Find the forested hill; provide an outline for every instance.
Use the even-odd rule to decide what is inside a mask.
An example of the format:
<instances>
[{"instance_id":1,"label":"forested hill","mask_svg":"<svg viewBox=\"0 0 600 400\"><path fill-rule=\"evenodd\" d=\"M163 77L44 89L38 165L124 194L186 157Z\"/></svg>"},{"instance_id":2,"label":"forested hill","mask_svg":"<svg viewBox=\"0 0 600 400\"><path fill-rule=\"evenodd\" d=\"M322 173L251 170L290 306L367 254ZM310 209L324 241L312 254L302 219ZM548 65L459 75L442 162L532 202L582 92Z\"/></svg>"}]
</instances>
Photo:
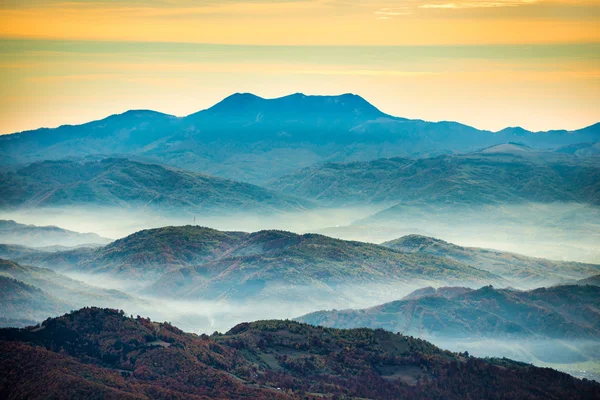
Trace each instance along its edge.
<instances>
[{"instance_id":1,"label":"forested hill","mask_svg":"<svg viewBox=\"0 0 600 400\"><path fill-rule=\"evenodd\" d=\"M424 341L380 330L361 329L343 330L316 327L289 321L262 321L238 325L225 334L201 335L187 334L167 323L156 323L142 317L132 318L117 310L86 308L58 318L46 320L41 326L24 329L0 329L0 398L64 398L199 399L246 398L259 399L311 399L334 398L411 399L600 399L600 384L574 378L566 374L504 359L480 359L441 350Z\"/></svg>"}]
</instances>

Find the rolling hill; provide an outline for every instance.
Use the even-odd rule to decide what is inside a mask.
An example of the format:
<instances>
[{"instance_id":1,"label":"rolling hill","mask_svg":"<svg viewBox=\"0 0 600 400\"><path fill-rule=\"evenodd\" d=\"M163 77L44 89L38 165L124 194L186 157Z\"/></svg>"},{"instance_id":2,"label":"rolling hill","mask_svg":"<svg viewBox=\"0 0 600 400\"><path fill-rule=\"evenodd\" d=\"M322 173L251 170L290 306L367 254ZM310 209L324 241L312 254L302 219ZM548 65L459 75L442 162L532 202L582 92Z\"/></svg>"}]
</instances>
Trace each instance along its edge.
<instances>
[{"instance_id":1,"label":"rolling hill","mask_svg":"<svg viewBox=\"0 0 600 400\"><path fill-rule=\"evenodd\" d=\"M171 297L191 299L202 298L215 298L241 301L250 298L266 300L299 302L307 300L345 302L350 305L358 300L364 301L371 296L381 296L387 291L399 290L403 286L411 287L425 281L436 282L464 282L469 285L476 285L476 282L495 281L501 285L508 283L495 275L456 262L433 256L408 254L361 242L349 242L313 234L299 235L287 232L273 231L262 231L251 234L238 246L217 259L199 265L182 268L166 273L148 288L148 292Z\"/></svg>"},{"instance_id":2,"label":"rolling hill","mask_svg":"<svg viewBox=\"0 0 600 400\"><path fill-rule=\"evenodd\" d=\"M103 273L116 276L131 277L146 279L150 277L156 278L165 273L193 265L202 264L220 257L243 241L247 234L240 232L223 232L213 229L196 226L183 226L179 227L167 227L140 231L101 248L77 256L73 261L68 269L82 272ZM61 256L61 252L50 258L44 258L43 262L47 264L51 260Z\"/></svg>"},{"instance_id":3,"label":"rolling hill","mask_svg":"<svg viewBox=\"0 0 600 400\"><path fill-rule=\"evenodd\" d=\"M136 299L122 292L94 287L47 269L18 264L12 261L0 259L0 278L2 287L0 299L1 318L0 323L13 326L15 322L19 325L23 325L19 321L26 320L28 324L34 324L47 318L56 316L85 305L108 306L122 305L126 302L131 305L135 303Z\"/></svg>"},{"instance_id":4,"label":"rolling hill","mask_svg":"<svg viewBox=\"0 0 600 400\"><path fill-rule=\"evenodd\" d=\"M11 220L0 220L0 243L22 245L32 247L63 246L69 247L85 245L104 245L109 243L113 240L102 237L94 233L81 233L68 230L53 226L38 226L21 224Z\"/></svg>"},{"instance_id":5,"label":"rolling hill","mask_svg":"<svg viewBox=\"0 0 600 400\"><path fill-rule=\"evenodd\" d=\"M379 296L383 287L392 290L394 285L459 284L474 286L488 284L507 285L507 281L496 275L450 260L426 254L410 254L372 244L339 240L316 234L301 235L282 231L262 231L253 233L225 232L198 226L181 226L144 230L100 248L84 248L62 252L26 251L23 247L0 246L0 254L21 262L67 272L103 275L108 277L153 284L146 290L147 294L176 298L197 299L221 299L240 300L254 298L275 298L281 300L306 300L307 292L311 292L313 301L322 298L348 301L348 296L359 297L357 293Z\"/></svg>"},{"instance_id":6,"label":"rolling hill","mask_svg":"<svg viewBox=\"0 0 600 400\"><path fill-rule=\"evenodd\" d=\"M600 274L592 276L591 277L582 279L576 282L579 285L587 285L600 286Z\"/></svg>"},{"instance_id":7,"label":"rolling hill","mask_svg":"<svg viewBox=\"0 0 600 400\"><path fill-rule=\"evenodd\" d=\"M599 383L580 380L556 371L538 368L504 359L485 360L443 351L424 341L379 330L360 329L346 330L319 328L288 321L264 321L238 325L226 333L211 336L187 334L167 323L156 323L144 318L130 318L117 310L86 308L61 317L47 320L39 327L0 330L0 394L3 398L84 397L140 399L157 398L215 399L220 398L287 399L318 399L327 396L380 399L400 398L423 399L437 398L456 399L472 398L537 399L559 398L586 399L600 398Z\"/></svg>"},{"instance_id":8,"label":"rolling hill","mask_svg":"<svg viewBox=\"0 0 600 400\"><path fill-rule=\"evenodd\" d=\"M465 288L423 288L401 300L366 309L321 311L302 316L296 320L312 324L340 328L380 328L422 338L443 347L456 351L468 350L470 354L489 357L506 357L540 366L555 368L580 377L600 380L600 313L595 305L599 303L600 289L596 286L584 286L570 285L524 291L486 287L476 290Z\"/></svg>"},{"instance_id":9,"label":"rolling hill","mask_svg":"<svg viewBox=\"0 0 600 400\"><path fill-rule=\"evenodd\" d=\"M456 288L422 289L405 297L401 300L362 310L321 311L298 318L301 322L339 328L353 328L357 327L382 328L395 332L426 337L432 340L436 338L520 338L587 339L600 340L600 312L593 306L600 301L600 287L571 285L536 289L529 291L519 291L508 289L495 289L491 286L478 289Z\"/></svg>"},{"instance_id":10,"label":"rolling hill","mask_svg":"<svg viewBox=\"0 0 600 400\"><path fill-rule=\"evenodd\" d=\"M0 259L0 275L11 277L32 286L40 288L54 296L64 299L71 299L72 302L95 304L106 303L111 301L126 300L131 300L131 297L121 292L114 290L108 290L89 285L56 272L49 269L19 264L9 260Z\"/></svg>"},{"instance_id":11,"label":"rolling hill","mask_svg":"<svg viewBox=\"0 0 600 400\"><path fill-rule=\"evenodd\" d=\"M111 158L98 161L48 161L38 162L18 169L6 168L0 172L0 189L3 194L0 204L4 209L76 206L81 207L116 207L128 209L157 209L163 212L191 213L238 212L248 211L269 212L304 210L311 206L310 202L275 193L257 186L209 176L154 164Z\"/></svg>"},{"instance_id":12,"label":"rolling hill","mask_svg":"<svg viewBox=\"0 0 600 400\"><path fill-rule=\"evenodd\" d=\"M400 251L412 253L424 253L446 258L469 265L499 275L508 280L515 286L529 288L552 285L563 282L568 282L576 278L588 277L600 271L600 265L561 261L553 261L540 258L528 257L522 255L490 249L485 249L460 246L438 239L420 235L408 235L395 240L382 243L382 246L392 248Z\"/></svg>"},{"instance_id":13,"label":"rolling hill","mask_svg":"<svg viewBox=\"0 0 600 400\"><path fill-rule=\"evenodd\" d=\"M526 147L509 144L495 146L479 152L457 155L447 155L420 159L396 158L347 163L329 163L310 167L279 178L270 183L268 187L281 192L313 200L328 205L369 204L417 204L459 205L502 204L533 202L545 203L570 202L600 205L600 169L597 157L581 158L566 154L536 151Z\"/></svg>"},{"instance_id":14,"label":"rolling hill","mask_svg":"<svg viewBox=\"0 0 600 400\"><path fill-rule=\"evenodd\" d=\"M11 245L0 245L0 257L61 272L90 274L137 282L136 286L149 285L144 293L182 299L267 299L304 301L311 290L313 300L335 299L352 303L361 296L383 300L398 294L397 288L414 288L429 285L466 285L474 288L488 283L503 287L529 288L571 282L597 274L600 269L599 265L562 261L554 261L494 250L463 247L425 236L411 235L380 245L335 239L321 235L269 230L250 233L221 231L198 226L171 226L141 231L98 248L80 248L64 251L46 251Z\"/></svg>"},{"instance_id":15,"label":"rolling hill","mask_svg":"<svg viewBox=\"0 0 600 400\"><path fill-rule=\"evenodd\" d=\"M536 148L549 148L600 141L600 124L571 132L564 131L530 132L520 128L508 128L498 132L481 131L455 122L430 122L394 117L383 113L359 96L350 94L335 96L307 96L299 93L275 99L264 99L254 95L236 93L210 108L182 118L145 110L136 110L80 125L28 131L0 137L0 156L9 164L97 155L111 155L139 159L237 180L260 184L316 163L331 162L365 161L385 157L410 156L430 156L475 150L512 141Z\"/></svg>"},{"instance_id":16,"label":"rolling hill","mask_svg":"<svg viewBox=\"0 0 600 400\"><path fill-rule=\"evenodd\" d=\"M0 326L25 326L34 325L50 316L58 316L70 310L70 305L52 296L38 288L27 284L21 281L9 277L0 272L0 306L2 310L0 317Z\"/></svg>"}]
</instances>

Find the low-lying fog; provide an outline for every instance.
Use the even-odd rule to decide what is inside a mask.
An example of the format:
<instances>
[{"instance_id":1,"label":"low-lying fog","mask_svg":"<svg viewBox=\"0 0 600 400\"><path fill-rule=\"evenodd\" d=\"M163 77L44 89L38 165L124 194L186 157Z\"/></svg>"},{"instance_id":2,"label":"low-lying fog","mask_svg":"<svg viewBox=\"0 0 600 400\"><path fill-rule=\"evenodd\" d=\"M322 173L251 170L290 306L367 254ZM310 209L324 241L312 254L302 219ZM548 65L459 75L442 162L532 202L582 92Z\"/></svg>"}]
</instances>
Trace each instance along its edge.
<instances>
[{"instance_id":1,"label":"low-lying fog","mask_svg":"<svg viewBox=\"0 0 600 400\"><path fill-rule=\"evenodd\" d=\"M222 230L233 230L250 232L266 229L288 230L299 233L315 232L338 238L378 243L408 234L419 234L436 237L459 245L490 248L515 252L531 256L560 260L600 263L600 208L586 205L565 203L551 204L530 203L526 205L517 205L431 208L431 206L403 208L392 213L377 213L386 207L378 206L321 209L299 213L289 213L266 216L233 211L228 215L208 216L196 215L195 224ZM37 225L53 225L81 232L94 232L102 236L117 239L143 229L154 228L169 225L185 225L194 223L194 216L160 212L152 210L141 211L99 208L67 208L63 209L44 209L0 213L0 219L13 219L18 222Z\"/></svg>"},{"instance_id":2,"label":"low-lying fog","mask_svg":"<svg viewBox=\"0 0 600 400\"><path fill-rule=\"evenodd\" d=\"M365 207L325 209L301 213L290 213L270 216L233 213L226 216L196 216L195 224L220 229L251 232L266 229L280 229L300 233L315 232L339 238L379 243L409 234L420 234L440 238L460 245L491 248L552 259L600 263L600 209L578 204L533 204L458 208L407 207L392 213L378 213L386 207ZM186 301L142 296L140 291L147 282L132 282L93 275L68 274L73 278L94 286L118 290L132 295L132 300L125 303L97 304L81 304L81 306L97 306L123 309L128 314L144 316L157 321L168 321L185 331L199 333L225 332L238 323L264 319L290 319L315 311L326 309L364 308L399 299L423 285L407 285L398 287L393 290L361 285L354 287L336 288L337 300L334 295L327 301L313 299L310 289L298 297L305 300L282 302L275 297L258 301L235 303L223 301ZM102 209L64 208L0 213L0 219L13 219L21 223L39 225L53 225L80 232L93 232L105 237L117 239L143 229L174 225L194 224L194 216L161 213L154 211L129 211L121 209ZM440 347L456 351L467 351L476 356L503 356L541 366L548 366L582 377L600 380L600 353L592 357L588 344L547 341L459 340L447 338L427 338Z\"/></svg>"},{"instance_id":3,"label":"low-lying fog","mask_svg":"<svg viewBox=\"0 0 600 400\"><path fill-rule=\"evenodd\" d=\"M337 301L335 297L318 301L311 297L311 289L294 288L305 300L289 301L279 301L275 298L245 302L177 300L171 299L136 295L137 290L144 286L139 282L116 280L95 275L67 274L71 277L102 288L121 290L133 294L131 301L110 301L110 304L95 304L96 306L123 309L127 315L150 317L153 321L169 322L187 332L211 334L216 331L225 332L239 323L267 319L292 319L314 311L337 308L365 308L400 299L420 286L416 285L403 285L392 288L375 285L367 286L347 286L339 289L339 298L345 298L344 302ZM543 367L549 367L560 370L581 378L600 380L600 349L597 342L587 341L565 341L549 339L480 339L448 338L424 334L423 338L444 349L459 352L468 351L472 356L483 357L505 357Z\"/></svg>"},{"instance_id":4,"label":"low-lying fog","mask_svg":"<svg viewBox=\"0 0 600 400\"><path fill-rule=\"evenodd\" d=\"M314 232L329 227L348 225L359 219L367 217L381 210L384 207L370 207L327 209L321 209L299 213L285 213L273 215L263 215L252 213L241 213L233 210L225 215L199 215L179 214L171 212L165 213L154 210L128 210L121 208L93 208L70 207L66 208L54 208L38 209L9 212L0 212L0 219L12 219L21 223L37 225L54 225L79 232L93 232L105 237L117 239L128 235L143 229L156 228L171 225L190 225L194 224L213 228L218 230L251 232L268 229L284 230L301 233Z\"/></svg>"},{"instance_id":5,"label":"low-lying fog","mask_svg":"<svg viewBox=\"0 0 600 400\"><path fill-rule=\"evenodd\" d=\"M562 371L581 378L593 379L600 382L600 347L597 341L540 339L536 340L518 339L472 339L434 338L424 337L440 348L458 352L468 351L471 356L480 357L503 357L518 361L529 363L541 367L548 367Z\"/></svg>"},{"instance_id":6,"label":"low-lying fog","mask_svg":"<svg viewBox=\"0 0 600 400\"><path fill-rule=\"evenodd\" d=\"M400 299L420 287L424 284L409 284L394 286L380 284L339 286L329 295L316 298L314 287L304 287L298 286L283 288L277 286L270 288L271 295L267 294L259 300L243 301L229 301L179 300L152 296L141 294L144 287L149 282L115 279L99 275L75 273L66 273L68 277L84 282L89 285L109 289L114 289L133 295L132 301L125 302L119 301L108 304L99 304L95 306L123 309L126 313L148 317L156 321L168 321L186 332L211 334L215 331L225 332L239 323L268 319L292 319L308 313L325 309L341 308L365 308Z\"/></svg>"}]
</instances>

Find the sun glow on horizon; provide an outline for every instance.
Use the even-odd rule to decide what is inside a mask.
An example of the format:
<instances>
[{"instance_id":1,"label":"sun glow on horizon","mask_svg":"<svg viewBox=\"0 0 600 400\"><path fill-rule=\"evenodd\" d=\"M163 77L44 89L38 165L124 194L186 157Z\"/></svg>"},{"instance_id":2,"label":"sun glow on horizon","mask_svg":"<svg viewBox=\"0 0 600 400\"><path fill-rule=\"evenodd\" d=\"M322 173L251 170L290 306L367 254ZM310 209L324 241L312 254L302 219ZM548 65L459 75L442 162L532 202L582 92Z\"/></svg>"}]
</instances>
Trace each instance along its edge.
<instances>
[{"instance_id":1,"label":"sun glow on horizon","mask_svg":"<svg viewBox=\"0 0 600 400\"><path fill-rule=\"evenodd\" d=\"M412 0L405 1L311 0L227 0L223 1L117 0L5 0L0 5L0 134L47 126L79 123L136 108L147 108L180 116L205 108L234 92L251 92L270 98L297 92L320 94L358 93L388 114L430 120L454 120L484 129L496 130L518 124L532 130L575 129L597 122L600 105L600 1L594 0Z\"/></svg>"}]
</instances>

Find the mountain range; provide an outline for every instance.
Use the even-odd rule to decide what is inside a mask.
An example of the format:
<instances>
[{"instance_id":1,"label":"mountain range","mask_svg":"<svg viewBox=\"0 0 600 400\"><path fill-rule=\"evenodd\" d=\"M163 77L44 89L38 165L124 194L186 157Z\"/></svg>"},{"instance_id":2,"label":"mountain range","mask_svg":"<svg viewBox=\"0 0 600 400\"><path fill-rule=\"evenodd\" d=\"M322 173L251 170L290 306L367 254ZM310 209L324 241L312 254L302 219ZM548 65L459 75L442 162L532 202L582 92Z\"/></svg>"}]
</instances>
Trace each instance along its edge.
<instances>
[{"instance_id":1,"label":"mountain range","mask_svg":"<svg viewBox=\"0 0 600 400\"><path fill-rule=\"evenodd\" d=\"M83 274L132 282L146 295L175 299L247 301L251 300L267 300L304 302L310 299L318 304L353 304L371 298L375 300L393 297L399 287L420 287L430 285L465 285L473 287L489 284L527 288L571 282L598 274L600 265L544 260L493 250L462 247L433 238L412 235L378 245L361 242L340 240L317 234L297 234L285 231L269 230L250 233L221 231L198 226L173 226L140 231L102 247L83 247L62 251L48 251L13 245L0 245L0 257L65 273Z\"/></svg>"},{"instance_id":2,"label":"mountain range","mask_svg":"<svg viewBox=\"0 0 600 400\"><path fill-rule=\"evenodd\" d=\"M35 324L49 317L56 316L85 305L112 306L135 301L133 297L116 290L103 289L89 285L48 269L18 264L9 260L0 259L0 306L2 310L0 321L0 325L7 326L23 326Z\"/></svg>"},{"instance_id":3,"label":"mountain range","mask_svg":"<svg viewBox=\"0 0 600 400\"><path fill-rule=\"evenodd\" d=\"M6 326L10 327L19 326L21 327L34 325L50 316L58 316L70 310L70 306L67 304L36 287L4 275L0 273L0 303L2 306L2 314L0 317L0 327Z\"/></svg>"},{"instance_id":4,"label":"mountain range","mask_svg":"<svg viewBox=\"0 0 600 400\"><path fill-rule=\"evenodd\" d=\"M420 235L408 235L398 239L382 243L382 246L392 248L403 252L414 253L424 253L446 258L472 266L499 275L521 287L539 287L568 282L575 277L588 277L600 271L600 265L561 261L554 261L541 258L528 257L518 254L489 249L459 246L439 239Z\"/></svg>"},{"instance_id":5,"label":"mountain range","mask_svg":"<svg viewBox=\"0 0 600 400\"><path fill-rule=\"evenodd\" d=\"M0 189L3 193L0 204L5 209L23 209L53 207L118 207L122 209L158 209L163 212L180 213L195 213L259 211L264 213L278 211L294 211L305 210L311 207L310 202L273 192L254 185L209 176L165 166L132 161L125 159L111 158L93 161L40 161L18 169L6 168L0 171Z\"/></svg>"},{"instance_id":6,"label":"mountain range","mask_svg":"<svg viewBox=\"0 0 600 400\"><path fill-rule=\"evenodd\" d=\"M441 350L425 341L380 330L361 329L345 330L315 327L295 322L271 320L237 325L225 334L201 335L186 334L168 323L157 323L142 317L132 318L117 310L85 308L26 329L0 329L0 397L5 398L23 397L35 399L47 397L145 399L149 398L192 399L224 398L281 399L319 399L324 397L385 399L398 398L425 399L437 398L454 399L489 398L518 399L600 399L599 383L574 378L566 374L504 359L481 359Z\"/></svg>"},{"instance_id":7,"label":"mountain range","mask_svg":"<svg viewBox=\"0 0 600 400\"><path fill-rule=\"evenodd\" d=\"M523 291L485 287L476 290L462 287L422 288L397 301L365 309L320 311L299 317L298 321L312 324L345 329L363 327L374 329L380 328L429 340L439 346L453 350L468 350L471 354L498 357L504 357L554 368L582 377L600 380L600 312L596 306L600 301L600 287L589 285L569 285Z\"/></svg>"},{"instance_id":8,"label":"mountain range","mask_svg":"<svg viewBox=\"0 0 600 400\"><path fill-rule=\"evenodd\" d=\"M597 157L583 158L567 154L535 150L521 145L509 144L494 146L478 152L455 155L445 155L429 158L396 158L346 163L329 163L309 167L279 178L268 184L269 188L288 194L316 201L328 205L342 205L382 203L461 205L494 204L509 204L531 202L551 203L556 202L570 202L600 205L600 164Z\"/></svg>"},{"instance_id":9,"label":"mountain range","mask_svg":"<svg viewBox=\"0 0 600 400\"><path fill-rule=\"evenodd\" d=\"M363 296L380 296L381 287L391 291L394 285L403 284L418 286L429 283L478 285L489 284L508 285L507 281L497 275L445 258L423 254L411 254L372 244L339 240L316 234L298 234L282 231L262 231L253 233L227 232L196 226L179 226L140 231L101 248L82 248L66 251L47 252L15 246L0 246L0 256L14 259L21 263L30 264L70 273L82 273L150 284L144 292L148 295L191 300L198 299L211 300L222 299L242 301L265 299L275 299L280 301L333 300L339 303Z\"/></svg>"},{"instance_id":10,"label":"mountain range","mask_svg":"<svg viewBox=\"0 0 600 400\"><path fill-rule=\"evenodd\" d=\"M401 300L362 310L346 310L315 312L297 319L310 324L342 328L354 328L359 327L382 328L395 332L429 338L469 338L473 339L490 338L513 338L536 339L542 338L565 339L600 339L600 312L594 305L600 303L600 287L591 285L582 286L570 285L521 291L510 289L496 289L490 286L477 289L444 287L436 289L429 287L413 292Z\"/></svg>"},{"instance_id":11,"label":"mountain range","mask_svg":"<svg viewBox=\"0 0 600 400\"><path fill-rule=\"evenodd\" d=\"M535 148L555 148L584 143L589 144L600 142L600 123L575 131L530 132L521 128L507 128L498 132L481 131L455 122L430 122L393 117L382 112L359 96L350 94L335 96L309 96L297 94L275 99L264 99L254 95L238 93L203 111L181 118L145 110L134 110L81 125L22 132L0 137L0 155L5 163L22 163L97 155L126 157L163 164L231 179L260 184L316 163L333 162L365 161L385 157L412 156L427 156L472 151L499 144L516 142Z\"/></svg>"},{"instance_id":12,"label":"mountain range","mask_svg":"<svg viewBox=\"0 0 600 400\"><path fill-rule=\"evenodd\" d=\"M11 220L0 220L0 243L5 244L13 244L34 247L40 247L57 246L72 247L84 245L104 245L109 243L113 240L102 237L94 233L81 233L53 226L40 226L21 224Z\"/></svg>"}]
</instances>

